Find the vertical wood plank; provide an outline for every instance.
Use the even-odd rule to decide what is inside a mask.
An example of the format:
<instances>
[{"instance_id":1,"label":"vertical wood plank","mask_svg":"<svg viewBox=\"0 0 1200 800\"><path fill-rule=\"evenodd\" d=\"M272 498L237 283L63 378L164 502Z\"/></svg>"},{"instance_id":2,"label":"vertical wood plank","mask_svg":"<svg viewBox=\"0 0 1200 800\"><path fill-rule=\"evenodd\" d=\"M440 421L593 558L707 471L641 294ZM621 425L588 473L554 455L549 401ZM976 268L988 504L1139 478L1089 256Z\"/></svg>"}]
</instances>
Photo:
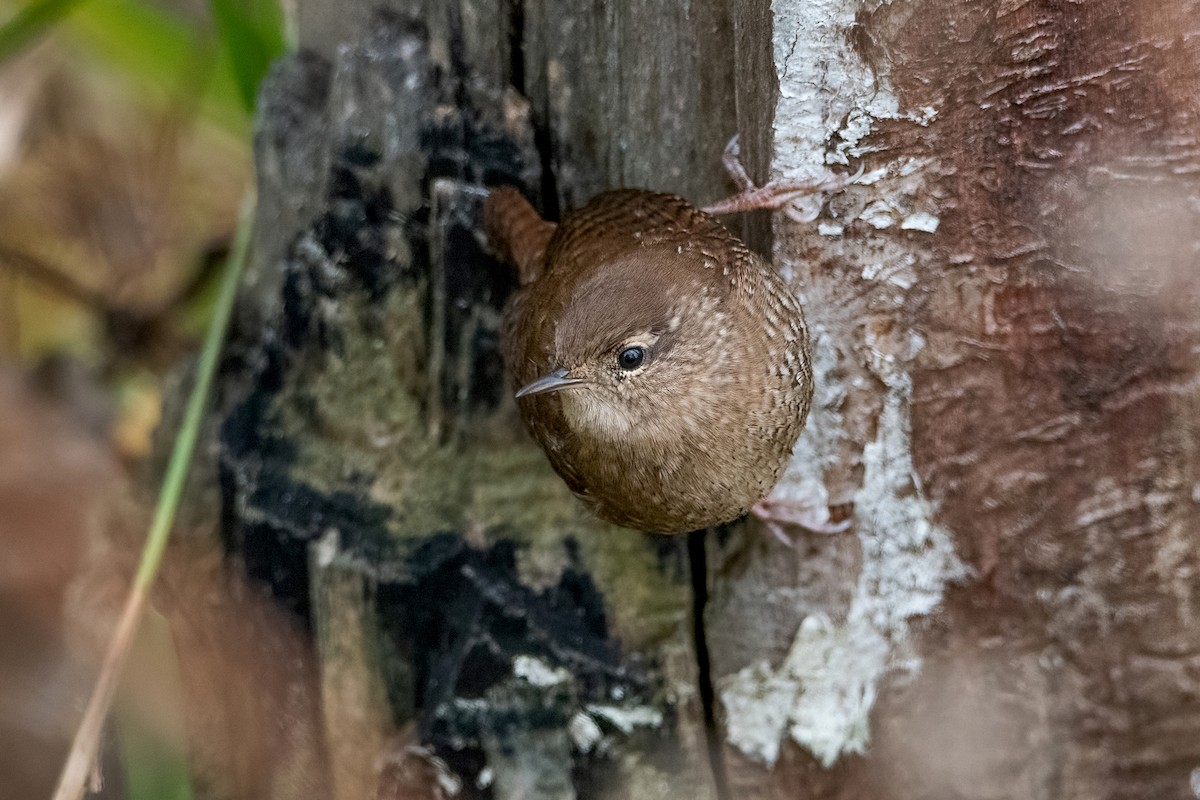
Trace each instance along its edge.
<instances>
[{"instance_id":1,"label":"vertical wood plank","mask_svg":"<svg viewBox=\"0 0 1200 800\"><path fill-rule=\"evenodd\" d=\"M381 670L378 621L375 616L374 593L367 576L353 565L339 564L339 534L332 529L309 546L310 588L314 634L320 666L325 741L329 753L334 800L360 800L371 796L375 787L377 762L393 727L386 688Z\"/></svg>"},{"instance_id":2,"label":"vertical wood plank","mask_svg":"<svg viewBox=\"0 0 1200 800\"><path fill-rule=\"evenodd\" d=\"M259 159L275 167L309 163L313 171L272 169L269 191L301 190L313 217L284 208L260 255L280 261L255 265L264 287L284 285L265 311L268 332L246 360L259 371L245 381L251 390L226 429L226 476L233 519L229 537L250 550L251 570L316 625L331 665L325 685L330 736L353 745L333 748L340 791L356 791L365 750L378 746L380 716L361 707L378 701L378 683L369 668L372 626L384 647L387 708L461 780L467 796L561 800L577 796L645 800L681 793L702 800L714 798L692 636L692 601L685 542L610 528L578 505L521 428L496 355L500 308L513 281L481 248L476 217L484 180L536 181L538 158L527 159L528 118L504 87L526 69L506 48L531 28L531 12L508 3L390 3L385 10L301 3L301 40L328 59L324 88L307 93L281 79ZM332 525L342 533L337 555L315 561L305 550ZM703 159L719 184L723 130ZM733 119L732 95L704 99ZM298 132L287 121L297 113L314 114ZM649 36L628 21L620 37ZM690 168L671 161L678 179ZM416 28L398 10L421 17ZM560 41L564 54L580 42Z\"/></svg>"},{"instance_id":3,"label":"vertical wood plank","mask_svg":"<svg viewBox=\"0 0 1200 800\"><path fill-rule=\"evenodd\" d=\"M677 193L697 202L706 202L730 191L719 160L725 143L736 131L737 119L733 74L734 33L729 4L724 0L685 0L669 3L644 2L590 3L579 0L529 0L525 5L525 39L526 89L537 117L547 129L551 163L557 183L557 202L562 209L577 207L599 191L620 186L636 186Z\"/></svg>"}]
</instances>

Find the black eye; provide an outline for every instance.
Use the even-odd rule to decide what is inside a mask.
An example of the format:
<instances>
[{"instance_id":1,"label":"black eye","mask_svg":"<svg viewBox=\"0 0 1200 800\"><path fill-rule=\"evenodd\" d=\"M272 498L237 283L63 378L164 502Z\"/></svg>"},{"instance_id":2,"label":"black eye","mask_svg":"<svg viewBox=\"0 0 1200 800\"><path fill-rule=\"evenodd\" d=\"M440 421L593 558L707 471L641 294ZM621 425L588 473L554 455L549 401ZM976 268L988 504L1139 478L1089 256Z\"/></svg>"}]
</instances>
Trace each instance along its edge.
<instances>
[{"instance_id":1,"label":"black eye","mask_svg":"<svg viewBox=\"0 0 1200 800\"><path fill-rule=\"evenodd\" d=\"M639 346L634 346L623 349L618 356L618 363L621 368L627 370L631 370L635 369L641 365L645 357L645 352L643 348Z\"/></svg>"}]
</instances>

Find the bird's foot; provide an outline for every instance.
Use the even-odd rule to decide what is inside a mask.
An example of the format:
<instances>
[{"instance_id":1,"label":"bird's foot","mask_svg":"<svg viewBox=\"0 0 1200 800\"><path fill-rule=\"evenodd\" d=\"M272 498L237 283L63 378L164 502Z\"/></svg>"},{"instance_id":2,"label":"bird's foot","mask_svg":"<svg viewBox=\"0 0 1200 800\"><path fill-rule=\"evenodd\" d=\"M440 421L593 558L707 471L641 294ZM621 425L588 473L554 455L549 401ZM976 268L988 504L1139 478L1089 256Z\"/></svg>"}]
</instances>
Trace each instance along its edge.
<instances>
[{"instance_id":1,"label":"bird's foot","mask_svg":"<svg viewBox=\"0 0 1200 800\"><path fill-rule=\"evenodd\" d=\"M854 174L848 176L829 173L822 177L802 180L797 179L773 181L760 187L756 186L749 177L740 161L739 135L734 135L726 147L722 160L728 174L739 189L738 194L704 207L703 211L716 216L765 209L777 210L782 208L789 218L800 223L811 222L819 211L819 207L803 209L795 205L795 201L818 194L841 190L858 181L864 173L864 167L860 166Z\"/></svg>"},{"instance_id":2,"label":"bird's foot","mask_svg":"<svg viewBox=\"0 0 1200 800\"><path fill-rule=\"evenodd\" d=\"M797 499L781 499L769 497L760 501L752 508L750 513L764 524L778 540L789 547L794 547L794 541L784 530L785 525L799 527L814 533L831 534L845 532L850 526L850 519L835 523L830 521L828 507L807 502Z\"/></svg>"}]
</instances>

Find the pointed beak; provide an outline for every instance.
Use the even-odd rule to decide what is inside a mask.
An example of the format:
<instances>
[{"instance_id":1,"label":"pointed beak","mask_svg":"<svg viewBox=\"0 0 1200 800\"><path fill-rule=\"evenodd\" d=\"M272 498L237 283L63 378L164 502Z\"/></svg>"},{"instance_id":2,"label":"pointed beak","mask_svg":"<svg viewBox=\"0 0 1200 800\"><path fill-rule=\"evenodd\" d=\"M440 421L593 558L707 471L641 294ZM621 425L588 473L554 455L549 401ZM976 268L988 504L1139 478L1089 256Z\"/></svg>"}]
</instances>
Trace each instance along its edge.
<instances>
[{"instance_id":1,"label":"pointed beak","mask_svg":"<svg viewBox=\"0 0 1200 800\"><path fill-rule=\"evenodd\" d=\"M585 382L581 379L570 377L567 369L558 369L521 387L514 396L518 398L548 392L555 391Z\"/></svg>"}]
</instances>

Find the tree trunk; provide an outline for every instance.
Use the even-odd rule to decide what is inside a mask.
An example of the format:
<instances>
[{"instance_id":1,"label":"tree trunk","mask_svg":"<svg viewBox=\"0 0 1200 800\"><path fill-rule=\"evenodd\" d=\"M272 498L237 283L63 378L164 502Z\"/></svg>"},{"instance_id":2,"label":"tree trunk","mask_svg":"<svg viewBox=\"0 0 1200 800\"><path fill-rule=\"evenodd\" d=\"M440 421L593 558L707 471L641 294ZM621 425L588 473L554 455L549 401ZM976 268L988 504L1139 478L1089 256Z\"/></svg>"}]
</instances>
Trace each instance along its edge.
<instances>
[{"instance_id":1,"label":"tree trunk","mask_svg":"<svg viewBox=\"0 0 1200 800\"><path fill-rule=\"evenodd\" d=\"M419 2L305 0L298 10L304 54L279 65L260 105L258 233L227 383L221 471L229 542L279 598L310 622L320 648L326 746L337 797L399 797L394 742L418 743L438 791L493 798L1004 798L1191 797L1200 780L1200 649L1192 533L1200 502L1197 421L1200 7L1188 0L965 3L853 0L573 4L561 0ZM535 193L550 216L612 186L639 185L707 202L728 193L719 153L737 131L751 176L799 178L864 168L855 186L811 205L812 221L746 219L742 230L796 286L815 334L816 403L778 494L827 505L848 533L803 533L789 549L751 523L680 539L615 530L585 515L523 432L499 366L499 312L514 280L479 244L481 186L512 181Z\"/></svg>"},{"instance_id":2,"label":"tree trunk","mask_svg":"<svg viewBox=\"0 0 1200 800\"><path fill-rule=\"evenodd\" d=\"M1134 2L886 3L774 3L772 40L781 89L775 107L773 174L791 175L837 163L866 168L860 184L829 200L813 225L777 220L774 264L795 276L817 337L817 401L784 488L821 497L854 522L849 536L806 535L791 553L748 531L730 542L710 539L714 598L706 618L717 692L724 710L733 797L1193 798L1200 763L1197 596L1197 274L1200 81L1200 6L1175 0L1152 7Z\"/></svg>"}]
</instances>

